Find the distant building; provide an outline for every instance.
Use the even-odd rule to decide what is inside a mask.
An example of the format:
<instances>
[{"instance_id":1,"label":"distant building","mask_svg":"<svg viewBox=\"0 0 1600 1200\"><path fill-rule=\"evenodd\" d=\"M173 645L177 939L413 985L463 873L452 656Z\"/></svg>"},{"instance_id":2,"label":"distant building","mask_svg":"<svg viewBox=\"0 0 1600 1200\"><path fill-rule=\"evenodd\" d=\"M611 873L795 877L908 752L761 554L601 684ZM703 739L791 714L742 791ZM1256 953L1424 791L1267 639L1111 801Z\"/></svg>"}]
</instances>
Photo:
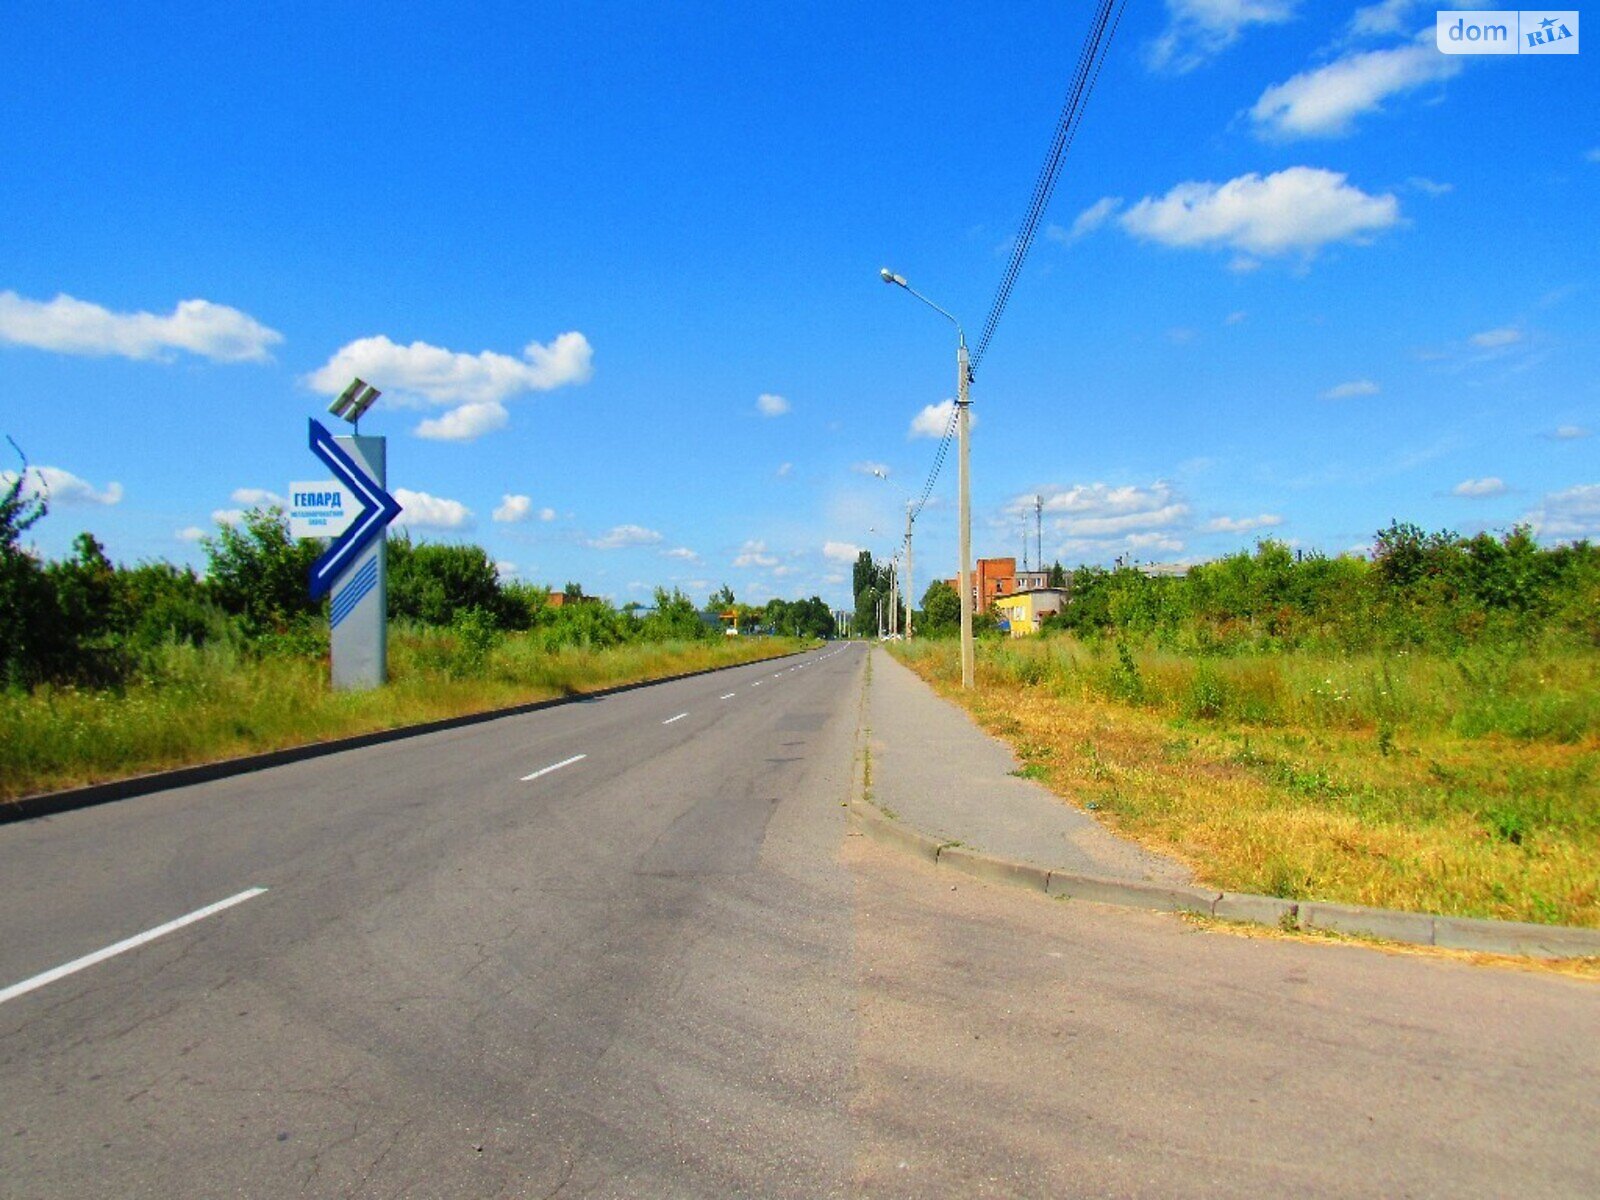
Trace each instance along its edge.
<instances>
[{"instance_id":1,"label":"distant building","mask_svg":"<svg viewBox=\"0 0 1600 1200\"><path fill-rule=\"evenodd\" d=\"M1014 592L1000 597L992 603L996 614L1012 638L1038 634L1045 616L1060 613L1068 604L1068 590L1063 588L1038 587Z\"/></svg>"},{"instance_id":2,"label":"distant building","mask_svg":"<svg viewBox=\"0 0 1600 1200\"><path fill-rule=\"evenodd\" d=\"M1184 578L1190 570L1190 565L1181 563L1148 563L1146 564L1136 564L1136 569L1149 578Z\"/></svg>"},{"instance_id":3,"label":"distant building","mask_svg":"<svg viewBox=\"0 0 1600 1200\"><path fill-rule=\"evenodd\" d=\"M553 590L548 594L546 602L547 607L558 608L572 605L600 603L600 598L579 594L571 594Z\"/></svg>"},{"instance_id":4,"label":"distant building","mask_svg":"<svg viewBox=\"0 0 1600 1200\"><path fill-rule=\"evenodd\" d=\"M1045 589L1049 583L1049 572L1045 570L1018 572L1015 557L978 559L972 576L974 612L987 611L999 598L1030 590ZM959 577L947 581L950 587L959 594Z\"/></svg>"}]
</instances>

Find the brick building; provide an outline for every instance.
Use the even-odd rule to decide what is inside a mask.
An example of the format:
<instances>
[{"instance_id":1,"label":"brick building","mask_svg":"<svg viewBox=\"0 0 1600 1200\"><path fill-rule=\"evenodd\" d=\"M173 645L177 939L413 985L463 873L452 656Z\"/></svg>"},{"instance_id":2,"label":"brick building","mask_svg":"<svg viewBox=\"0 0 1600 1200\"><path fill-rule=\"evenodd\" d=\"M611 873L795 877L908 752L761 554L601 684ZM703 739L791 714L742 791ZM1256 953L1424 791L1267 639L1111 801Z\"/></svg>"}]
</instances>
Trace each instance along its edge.
<instances>
[{"instance_id":1,"label":"brick building","mask_svg":"<svg viewBox=\"0 0 1600 1200\"><path fill-rule=\"evenodd\" d=\"M975 565L973 575L973 594L974 612L986 612L997 599L1020 592L1048 587L1048 570L1018 572L1015 557L999 558L979 558ZM959 595L959 577L947 580L948 585Z\"/></svg>"}]
</instances>

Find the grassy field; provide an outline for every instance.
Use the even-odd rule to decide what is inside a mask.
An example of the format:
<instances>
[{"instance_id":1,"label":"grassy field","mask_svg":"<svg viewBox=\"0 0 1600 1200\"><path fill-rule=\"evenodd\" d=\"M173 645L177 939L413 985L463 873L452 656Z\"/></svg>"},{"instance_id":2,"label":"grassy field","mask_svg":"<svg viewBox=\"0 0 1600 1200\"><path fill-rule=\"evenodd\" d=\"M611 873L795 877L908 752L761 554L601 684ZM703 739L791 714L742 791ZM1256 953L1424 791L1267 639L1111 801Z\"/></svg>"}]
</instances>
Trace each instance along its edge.
<instances>
[{"instance_id":1,"label":"grassy field","mask_svg":"<svg viewBox=\"0 0 1600 1200\"><path fill-rule=\"evenodd\" d=\"M1451 656L1439 654L1339 655L1301 651L1222 658L1197 658L1051 638L980 643L975 693L960 695L957 649L949 640L897 647L894 653L1016 748L1026 774L1098 814L1113 828L1191 864L1203 882L1225 889L1449 914L1600 927L1600 651L1565 647L1474 649Z\"/></svg>"},{"instance_id":2,"label":"grassy field","mask_svg":"<svg viewBox=\"0 0 1600 1200\"><path fill-rule=\"evenodd\" d=\"M513 635L494 645L474 644L446 630L391 630L391 686L373 692L332 694L324 661L297 655L252 655L225 644L203 648L175 647L161 659L151 678L114 692L55 687L0 694L0 799L361 733L778 655L803 648L803 643L787 639L721 639L706 642L632 644L602 649L541 650L530 637Z\"/></svg>"}]
</instances>

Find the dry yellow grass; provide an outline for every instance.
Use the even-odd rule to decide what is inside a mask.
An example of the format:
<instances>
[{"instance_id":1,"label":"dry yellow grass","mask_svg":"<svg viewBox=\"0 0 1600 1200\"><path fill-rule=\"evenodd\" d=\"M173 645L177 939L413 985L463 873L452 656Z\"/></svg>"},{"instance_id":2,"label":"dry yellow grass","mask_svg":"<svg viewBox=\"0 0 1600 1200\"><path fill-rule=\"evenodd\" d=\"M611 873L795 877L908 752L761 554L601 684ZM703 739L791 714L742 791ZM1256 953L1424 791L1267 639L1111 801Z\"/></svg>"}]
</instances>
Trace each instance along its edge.
<instances>
[{"instance_id":1,"label":"dry yellow grass","mask_svg":"<svg viewBox=\"0 0 1600 1200\"><path fill-rule=\"evenodd\" d=\"M1189 863L1204 882L1224 889L1448 914L1600 927L1600 852L1592 822L1546 829L1512 840L1486 828L1480 812L1498 796L1565 779L1592 793L1587 771L1600 749L1593 733L1569 742L1528 741L1496 736L1469 739L1436 730L1388 732L1380 749L1378 731L1368 728L1251 727L1178 718L1082 692L1068 695L1045 679L1030 687L982 668L974 693L952 687L944 652L927 650L904 657L943 694L967 706L982 726L1012 743L1029 774L1137 841Z\"/></svg>"}]
</instances>

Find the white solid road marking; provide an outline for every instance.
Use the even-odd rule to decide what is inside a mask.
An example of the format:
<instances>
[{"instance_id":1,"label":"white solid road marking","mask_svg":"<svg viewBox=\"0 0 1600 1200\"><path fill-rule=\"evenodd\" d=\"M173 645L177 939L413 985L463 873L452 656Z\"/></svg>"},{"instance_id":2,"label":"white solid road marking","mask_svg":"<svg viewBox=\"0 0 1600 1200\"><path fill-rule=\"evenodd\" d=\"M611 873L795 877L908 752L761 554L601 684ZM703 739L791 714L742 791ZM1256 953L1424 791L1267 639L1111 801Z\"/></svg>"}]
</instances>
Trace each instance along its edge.
<instances>
[{"instance_id":1,"label":"white solid road marking","mask_svg":"<svg viewBox=\"0 0 1600 1200\"><path fill-rule=\"evenodd\" d=\"M736 693L730 692L720 697L721 700L724 700L735 697Z\"/></svg>"},{"instance_id":2,"label":"white solid road marking","mask_svg":"<svg viewBox=\"0 0 1600 1200\"><path fill-rule=\"evenodd\" d=\"M1 1004L110 958L138 947L171 932L266 892L267 888L257 886L171 921L13 985L0 991Z\"/></svg>"},{"instance_id":3,"label":"white solid road marking","mask_svg":"<svg viewBox=\"0 0 1600 1200\"><path fill-rule=\"evenodd\" d=\"M565 760L538 770L526 776L522 777L522 781L530 781L586 759L587 754L579 754Z\"/></svg>"},{"instance_id":4,"label":"white solid road marking","mask_svg":"<svg viewBox=\"0 0 1600 1200\"><path fill-rule=\"evenodd\" d=\"M679 714L662 721L662 725L670 724L682 719L688 715L687 711Z\"/></svg>"}]
</instances>

